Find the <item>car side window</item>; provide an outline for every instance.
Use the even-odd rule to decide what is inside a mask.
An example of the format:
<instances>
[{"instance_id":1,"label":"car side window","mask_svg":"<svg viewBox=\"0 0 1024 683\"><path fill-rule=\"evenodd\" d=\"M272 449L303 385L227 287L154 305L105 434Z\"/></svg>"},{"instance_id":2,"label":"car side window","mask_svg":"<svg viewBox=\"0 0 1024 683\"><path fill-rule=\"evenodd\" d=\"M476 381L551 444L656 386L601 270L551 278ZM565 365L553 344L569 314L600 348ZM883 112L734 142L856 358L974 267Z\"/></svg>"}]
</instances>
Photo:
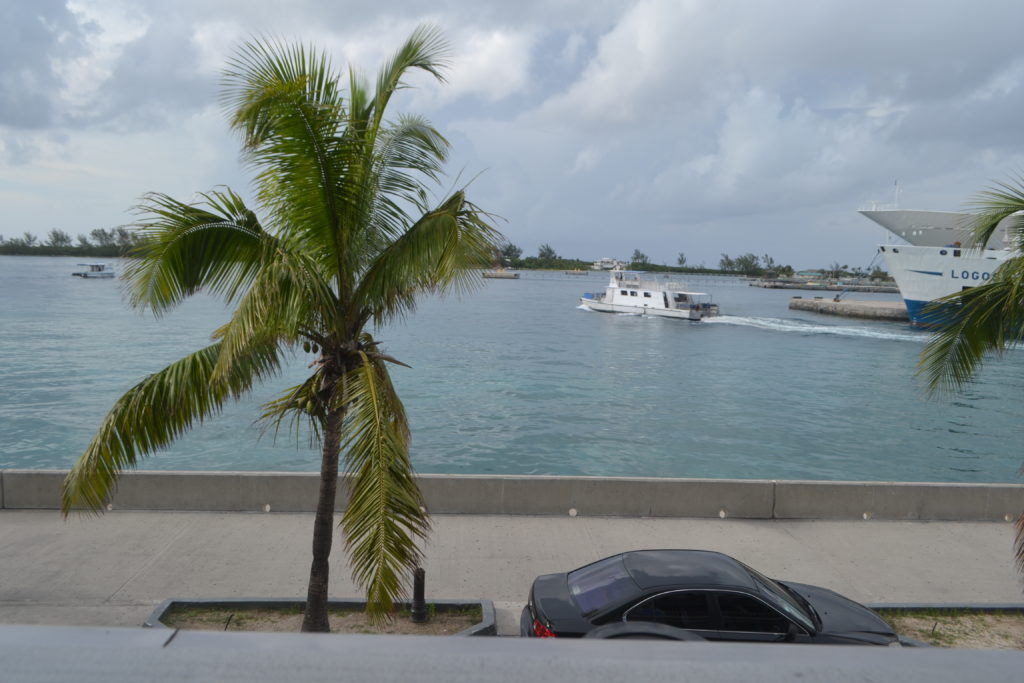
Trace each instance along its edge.
<instances>
[{"instance_id":1,"label":"car side window","mask_svg":"<svg viewBox=\"0 0 1024 683\"><path fill-rule=\"evenodd\" d=\"M735 593L719 593L717 597L720 615L720 629L724 631L733 631L786 634L789 624L788 620L776 611L761 601L746 595Z\"/></svg>"},{"instance_id":2,"label":"car side window","mask_svg":"<svg viewBox=\"0 0 1024 683\"><path fill-rule=\"evenodd\" d=\"M624 620L628 622L642 621L659 623L683 629L709 630L716 628L707 593L695 591L675 591L650 598L638 604L624 614Z\"/></svg>"}]
</instances>

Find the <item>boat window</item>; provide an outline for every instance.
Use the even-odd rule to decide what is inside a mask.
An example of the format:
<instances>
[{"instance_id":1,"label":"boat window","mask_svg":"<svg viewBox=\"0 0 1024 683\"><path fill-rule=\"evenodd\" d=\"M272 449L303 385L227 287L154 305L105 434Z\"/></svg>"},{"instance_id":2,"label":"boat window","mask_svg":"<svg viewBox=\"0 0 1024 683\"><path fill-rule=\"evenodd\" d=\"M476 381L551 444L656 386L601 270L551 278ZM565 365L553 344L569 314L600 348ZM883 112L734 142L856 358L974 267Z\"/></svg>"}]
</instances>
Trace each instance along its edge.
<instances>
[{"instance_id":1,"label":"boat window","mask_svg":"<svg viewBox=\"0 0 1024 683\"><path fill-rule=\"evenodd\" d=\"M948 254L947 250L944 249L939 251L940 255L946 255Z\"/></svg>"},{"instance_id":2,"label":"boat window","mask_svg":"<svg viewBox=\"0 0 1024 683\"><path fill-rule=\"evenodd\" d=\"M637 292L635 291L631 291L629 292L630 296L635 297L637 296Z\"/></svg>"},{"instance_id":3,"label":"boat window","mask_svg":"<svg viewBox=\"0 0 1024 683\"><path fill-rule=\"evenodd\" d=\"M958 249L954 249L953 254L954 257L960 257L961 255L961 251Z\"/></svg>"},{"instance_id":4,"label":"boat window","mask_svg":"<svg viewBox=\"0 0 1024 683\"><path fill-rule=\"evenodd\" d=\"M621 295L625 296L626 295L628 294L628 291L626 290L620 290Z\"/></svg>"},{"instance_id":5,"label":"boat window","mask_svg":"<svg viewBox=\"0 0 1024 683\"><path fill-rule=\"evenodd\" d=\"M675 294L674 296L674 300L678 303L686 303L688 299L686 294Z\"/></svg>"},{"instance_id":6,"label":"boat window","mask_svg":"<svg viewBox=\"0 0 1024 683\"><path fill-rule=\"evenodd\" d=\"M645 298L651 298L651 293L646 291L642 293Z\"/></svg>"}]
</instances>

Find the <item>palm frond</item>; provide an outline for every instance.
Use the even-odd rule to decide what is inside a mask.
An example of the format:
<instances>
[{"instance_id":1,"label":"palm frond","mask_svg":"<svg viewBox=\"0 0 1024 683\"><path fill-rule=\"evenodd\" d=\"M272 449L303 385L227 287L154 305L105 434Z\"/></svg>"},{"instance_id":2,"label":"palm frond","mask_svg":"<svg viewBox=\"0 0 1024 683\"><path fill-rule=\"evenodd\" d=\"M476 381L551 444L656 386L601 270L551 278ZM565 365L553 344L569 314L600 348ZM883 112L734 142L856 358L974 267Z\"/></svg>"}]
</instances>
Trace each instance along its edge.
<instances>
[{"instance_id":1,"label":"palm frond","mask_svg":"<svg viewBox=\"0 0 1024 683\"><path fill-rule=\"evenodd\" d=\"M470 290L481 282L478 274L473 270L489 263L495 249L500 246L502 237L488 221L492 218L467 201L463 191L458 191L436 209L423 216L400 237L387 246L375 260L363 277L355 297L357 310L364 311L380 324L411 310L417 293L424 291Z\"/></svg>"},{"instance_id":2,"label":"palm frond","mask_svg":"<svg viewBox=\"0 0 1024 683\"><path fill-rule=\"evenodd\" d=\"M334 330L338 324L335 318L339 311L336 298L329 282L322 277L313 262L303 254L278 249L260 271L245 296L241 298L228 324L218 332L223 343L213 379L230 372L236 357L245 358L251 345L273 335L285 344L293 345L313 330Z\"/></svg>"},{"instance_id":3,"label":"palm frond","mask_svg":"<svg viewBox=\"0 0 1024 683\"><path fill-rule=\"evenodd\" d=\"M373 103L373 122L370 128L375 131L379 128L388 103L393 93L402 87L402 78L406 71L415 68L431 73L440 83L445 81L443 72L448 66L449 47L438 27L424 24L416 28L407 40L392 57L383 65L378 74L376 91ZM371 118L368 111L366 118Z\"/></svg>"},{"instance_id":4,"label":"palm frond","mask_svg":"<svg viewBox=\"0 0 1024 683\"><path fill-rule=\"evenodd\" d=\"M397 124L385 127L379 135L374 167L377 186L376 205L371 216L373 234L386 241L397 237L413 222L408 213L408 207L419 209L420 213L426 213L430 209L422 204L423 180L440 181L444 163L447 159L449 142L423 118L415 116L401 116Z\"/></svg>"},{"instance_id":5,"label":"palm frond","mask_svg":"<svg viewBox=\"0 0 1024 683\"><path fill-rule=\"evenodd\" d=\"M1024 257L1018 256L1008 260L999 267L988 283L956 293L935 301L925 311L925 315L935 320L932 338L922 351L918 366L918 374L925 375L928 393L944 393L956 391L970 381L988 353L1001 352L1024 339Z\"/></svg>"},{"instance_id":6,"label":"palm frond","mask_svg":"<svg viewBox=\"0 0 1024 683\"><path fill-rule=\"evenodd\" d=\"M259 421L264 427L273 431L275 439L285 421L290 420L288 426L289 432L298 437L302 425L308 425L310 445L312 446L320 442L323 432L323 423L325 415L325 406L321 396L323 378L321 372L316 372L301 383L286 390L279 397L265 403Z\"/></svg>"},{"instance_id":7,"label":"palm frond","mask_svg":"<svg viewBox=\"0 0 1024 683\"><path fill-rule=\"evenodd\" d=\"M278 348L272 343L254 346L248 356L234 365L232 373L217 381L211 381L220 347L218 342L173 363L136 384L115 403L87 448L66 477L62 491L62 510L66 516L74 506L99 511L110 493L120 472L135 466L139 458L151 454L168 445L196 422L218 412L229 397L237 398L250 389L255 382L276 373L279 367Z\"/></svg>"},{"instance_id":8,"label":"palm frond","mask_svg":"<svg viewBox=\"0 0 1024 683\"><path fill-rule=\"evenodd\" d=\"M243 136L246 161L257 171L256 182L258 197L271 216L273 225L292 239L302 243L326 265L337 270L346 251L340 227L344 210L338 191L359 152L343 145L341 135L348 121L336 74L326 55L311 48L285 46L267 41L256 40L245 44L238 52L224 75L225 105L231 107L233 128Z\"/></svg>"},{"instance_id":9,"label":"palm frond","mask_svg":"<svg viewBox=\"0 0 1024 683\"><path fill-rule=\"evenodd\" d=\"M422 496L413 478L413 470L409 457L409 432L404 409L391 381L383 360L365 352L359 352L359 365L346 375L344 398L348 410L343 448L346 452L345 468L350 477L350 499L341 523L351 561L353 580L367 591L367 611L372 619L384 620L392 609L394 602L405 594L408 577L421 560L421 553L416 540L425 538L429 530L429 522L423 508Z\"/></svg>"},{"instance_id":10,"label":"palm frond","mask_svg":"<svg viewBox=\"0 0 1024 683\"><path fill-rule=\"evenodd\" d=\"M222 295L231 301L251 282L260 266L260 254L273 239L264 232L255 216L245 205L241 198L229 189L201 194L202 200L198 205L186 204L163 194L153 193L147 194L135 209L146 217L137 224L140 229L140 243L133 249L123 275L132 305L151 308L157 314L163 313L201 289Z\"/></svg>"},{"instance_id":11,"label":"palm frond","mask_svg":"<svg viewBox=\"0 0 1024 683\"><path fill-rule=\"evenodd\" d=\"M998 182L988 189L980 192L968 203L975 215L972 227L972 241L974 247L980 248L987 244L996 230L1005 219L1017 214L1011 221L1008 232L1014 245L1018 250L1024 247L1024 214L1017 213L1024 210L1024 176L1018 176L1006 182Z\"/></svg>"}]
</instances>

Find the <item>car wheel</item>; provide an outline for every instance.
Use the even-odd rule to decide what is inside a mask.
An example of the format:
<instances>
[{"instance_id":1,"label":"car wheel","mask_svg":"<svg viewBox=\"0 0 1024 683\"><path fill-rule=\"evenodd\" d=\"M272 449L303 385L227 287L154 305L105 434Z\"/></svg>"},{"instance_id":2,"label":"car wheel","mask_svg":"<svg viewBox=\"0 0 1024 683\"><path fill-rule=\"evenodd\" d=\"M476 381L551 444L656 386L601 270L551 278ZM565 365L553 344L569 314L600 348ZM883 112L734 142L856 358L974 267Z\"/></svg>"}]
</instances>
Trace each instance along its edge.
<instances>
[{"instance_id":1,"label":"car wheel","mask_svg":"<svg viewBox=\"0 0 1024 683\"><path fill-rule=\"evenodd\" d=\"M616 639L654 639L688 641L706 641L703 637L691 631L653 622L615 622L598 627L586 634L583 638Z\"/></svg>"}]
</instances>

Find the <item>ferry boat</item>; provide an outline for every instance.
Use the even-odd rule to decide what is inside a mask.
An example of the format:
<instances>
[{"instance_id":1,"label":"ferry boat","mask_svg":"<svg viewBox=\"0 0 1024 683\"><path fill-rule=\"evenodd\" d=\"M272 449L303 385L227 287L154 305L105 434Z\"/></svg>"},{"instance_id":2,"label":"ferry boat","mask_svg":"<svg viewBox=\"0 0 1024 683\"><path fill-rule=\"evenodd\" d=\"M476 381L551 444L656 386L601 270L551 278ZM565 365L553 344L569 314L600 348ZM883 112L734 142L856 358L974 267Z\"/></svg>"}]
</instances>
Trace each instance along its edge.
<instances>
[{"instance_id":1,"label":"ferry boat","mask_svg":"<svg viewBox=\"0 0 1024 683\"><path fill-rule=\"evenodd\" d=\"M87 278L95 278L106 279L115 277L115 272L108 264L102 263L81 263L76 265L84 268L84 270L73 272L72 276Z\"/></svg>"},{"instance_id":2,"label":"ferry boat","mask_svg":"<svg viewBox=\"0 0 1024 683\"><path fill-rule=\"evenodd\" d=\"M603 312L640 314L697 321L719 315L719 306L713 303L709 294L688 290L685 284L668 280L667 275L661 280L653 274L619 270L613 270L605 292L585 293L581 298L581 304L592 310Z\"/></svg>"},{"instance_id":3,"label":"ferry boat","mask_svg":"<svg viewBox=\"0 0 1024 683\"><path fill-rule=\"evenodd\" d=\"M924 309L931 301L990 281L995 270L1011 256L1006 230L1008 218L999 225L984 249L964 247L971 235L971 215L945 212L910 211L891 209L883 211L860 210L861 214L881 225L894 234L908 241L910 245L888 244L879 246L890 274L894 278L912 324L923 325L929 323L923 314ZM935 244L949 238L956 238L950 242ZM936 225L929 225L928 220L936 221Z\"/></svg>"}]
</instances>

